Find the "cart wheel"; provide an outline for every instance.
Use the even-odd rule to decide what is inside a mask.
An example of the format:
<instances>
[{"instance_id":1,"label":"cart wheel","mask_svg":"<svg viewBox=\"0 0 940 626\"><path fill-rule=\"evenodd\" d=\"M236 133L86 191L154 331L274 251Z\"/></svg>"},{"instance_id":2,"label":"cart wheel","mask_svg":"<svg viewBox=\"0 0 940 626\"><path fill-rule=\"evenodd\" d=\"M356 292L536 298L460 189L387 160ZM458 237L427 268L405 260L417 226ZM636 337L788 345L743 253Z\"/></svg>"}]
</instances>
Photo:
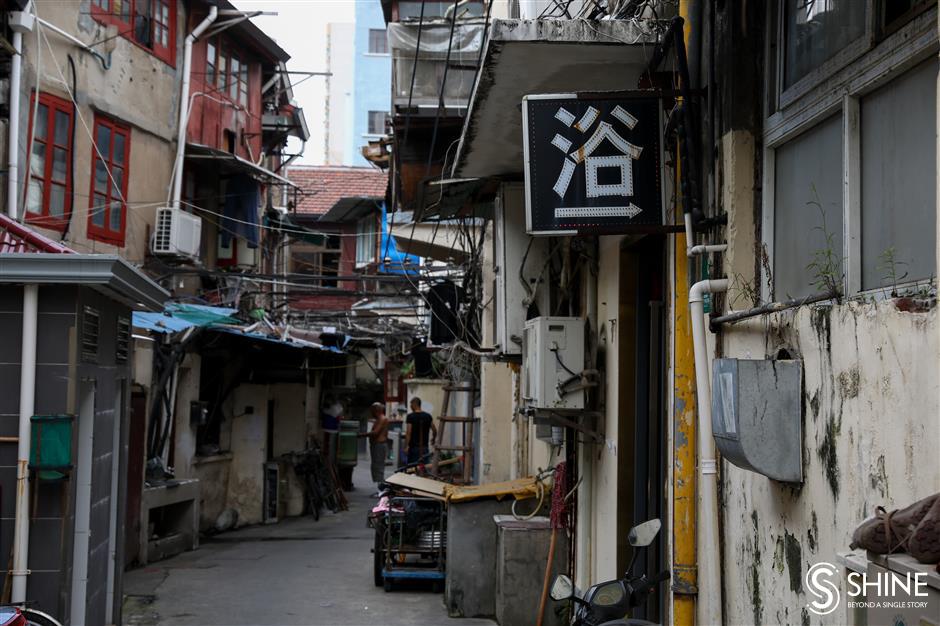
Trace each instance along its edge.
<instances>
[{"instance_id":1,"label":"cart wheel","mask_svg":"<svg viewBox=\"0 0 940 626\"><path fill-rule=\"evenodd\" d=\"M391 592L393 587L393 583L391 578L384 578L383 587L384 585L384 591L387 592Z\"/></svg>"},{"instance_id":2,"label":"cart wheel","mask_svg":"<svg viewBox=\"0 0 940 626\"><path fill-rule=\"evenodd\" d=\"M375 531L374 548L374 582L375 586L379 587L383 586L384 582L382 573L384 562L385 551L384 540L384 530L380 525L376 525Z\"/></svg>"}]
</instances>

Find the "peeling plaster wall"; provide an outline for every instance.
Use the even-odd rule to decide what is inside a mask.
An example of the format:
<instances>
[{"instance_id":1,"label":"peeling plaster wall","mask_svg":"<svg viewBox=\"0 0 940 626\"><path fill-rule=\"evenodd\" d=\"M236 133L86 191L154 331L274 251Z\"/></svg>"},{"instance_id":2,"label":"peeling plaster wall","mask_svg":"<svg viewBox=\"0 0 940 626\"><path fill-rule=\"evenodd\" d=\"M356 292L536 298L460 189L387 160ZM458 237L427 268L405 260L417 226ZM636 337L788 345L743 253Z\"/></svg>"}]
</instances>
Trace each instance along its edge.
<instances>
[{"instance_id":1,"label":"peeling plaster wall","mask_svg":"<svg viewBox=\"0 0 940 626\"><path fill-rule=\"evenodd\" d=\"M481 368L481 383L482 393L480 414L480 450L481 454L480 483L486 483L510 480L510 463L511 459L510 444L513 413L512 373L509 364L498 362L483 362Z\"/></svg>"},{"instance_id":2,"label":"peeling plaster wall","mask_svg":"<svg viewBox=\"0 0 940 626\"><path fill-rule=\"evenodd\" d=\"M760 289L753 287L749 279L758 273L756 262L756 241L754 208L755 202L755 175L754 168L755 140L751 131L733 130L722 136L722 174L724 178L721 190L723 206L728 214L728 224L726 230L727 241L733 242L724 257L725 276L730 280L728 299L732 308L745 308L756 305L751 296L755 292L760 295Z\"/></svg>"},{"instance_id":3,"label":"peeling plaster wall","mask_svg":"<svg viewBox=\"0 0 940 626\"><path fill-rule=\"evenodd\" d=\"M853 529L880 505L892 510L935 492L940 484L940 459L935 452L940 435L938 420L938 367L939 357L937 309L923 313L901 312L892 301L871 304L850 303L830 308L807 307L733 326L723 336L724 352L731 357L760 359L785 349L804 362L803 443L804 482L801 488L781 484L723 461L721 471L725 623L820 623L819 618L805 611L807 597L801 586L806 569L818 561L835 562L837 552L847 551ZM847 615L831 614L825 623L845 623Z\"/></svg>"}]
</instances>

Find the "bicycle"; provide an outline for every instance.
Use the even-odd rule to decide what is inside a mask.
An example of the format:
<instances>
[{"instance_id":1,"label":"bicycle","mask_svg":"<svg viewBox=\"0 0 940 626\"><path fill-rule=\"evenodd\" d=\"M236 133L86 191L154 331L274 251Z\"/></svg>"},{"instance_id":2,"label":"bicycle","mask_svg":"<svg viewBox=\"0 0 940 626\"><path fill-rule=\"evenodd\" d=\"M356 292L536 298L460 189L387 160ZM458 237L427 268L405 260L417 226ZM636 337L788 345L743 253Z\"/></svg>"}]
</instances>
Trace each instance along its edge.
<instances>
[{"instance_id":1,"label":"bicycle","mask_svg":"<svg viewBox=\"0 0 940 626\"><path fill-rule=\"evenodd\" d=\"M295 473L304 487L304 512L312 514L315 520L319 520L321 511L324 506L335 513L341 509L341 504L336 491L336 484L329 467L324 460L318 445L314 443L311 447L299 452L290 452L282 456L292 463Z\"/></svg>"}]
</instances>

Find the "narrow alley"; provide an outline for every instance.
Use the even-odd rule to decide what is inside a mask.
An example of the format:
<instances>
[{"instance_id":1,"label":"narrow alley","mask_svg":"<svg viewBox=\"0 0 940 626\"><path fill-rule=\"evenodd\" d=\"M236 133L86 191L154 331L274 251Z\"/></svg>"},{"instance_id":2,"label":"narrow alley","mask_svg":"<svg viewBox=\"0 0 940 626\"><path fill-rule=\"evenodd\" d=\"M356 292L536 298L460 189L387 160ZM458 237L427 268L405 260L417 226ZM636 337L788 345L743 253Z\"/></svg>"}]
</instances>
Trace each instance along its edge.
<instances>
[{"instance_id":1,"label":"narrow alley","mask_svg":"<svg viewBox=\"0 0 940 626\"><path fill-rule=\"evenodd\" d=\"M372 504L367 458L362 457L353 476L357 489L347 494L350 510L336 514L325 512L317 523L311 516L293 517L278 524L247 527L206 540L198 549L127 573L125 581L125 624L131 626L194 625L198 626L256 624L302 625L321 624L356 626L368 624L427 626L454 623L463 626L486 626L495 622L477 619L448 619L440 594L433 594L426 585L387 593L372 583L372 530L366 526L366 515Z\"/></svg>"}]
</instances>

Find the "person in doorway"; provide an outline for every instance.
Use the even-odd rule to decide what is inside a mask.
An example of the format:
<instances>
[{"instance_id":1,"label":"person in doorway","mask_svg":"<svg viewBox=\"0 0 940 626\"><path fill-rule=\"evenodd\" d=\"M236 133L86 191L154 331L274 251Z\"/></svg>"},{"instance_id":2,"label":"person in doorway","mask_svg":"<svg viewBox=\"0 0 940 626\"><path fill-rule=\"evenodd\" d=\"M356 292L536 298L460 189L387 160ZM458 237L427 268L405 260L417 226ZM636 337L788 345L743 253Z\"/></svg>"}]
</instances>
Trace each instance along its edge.
<instances>
[{"instance_id":1,"label":"person in doorway","mask_svg":"<svg viewBox=\"0 0 940 626\"><path fill-rule=\"evenodd\" d=\"M370 441L371 469L372 480L376 483L377 490L374 495L378 496L380 483L384 482L385 467L388 453L387 449L389 422L385 414L385 406L379 402L375 402L369 407L373 423L371 430L358 436L363 437L368 437Z\"/></svg>"},{"instance_id":2,"label":"person in doorway","mask_svg":"<svg viewBox=\"0 0 940 626\"><path fill-rule=\"evenodd\" d=\"M421 400L417 397L413 397L410 402L411 411L406 418L405 449L408 464L412 464L426 461L429 451L429 442L437 437L437 432L431 415L421 409Z\"/></svg>"}]
</instances>

